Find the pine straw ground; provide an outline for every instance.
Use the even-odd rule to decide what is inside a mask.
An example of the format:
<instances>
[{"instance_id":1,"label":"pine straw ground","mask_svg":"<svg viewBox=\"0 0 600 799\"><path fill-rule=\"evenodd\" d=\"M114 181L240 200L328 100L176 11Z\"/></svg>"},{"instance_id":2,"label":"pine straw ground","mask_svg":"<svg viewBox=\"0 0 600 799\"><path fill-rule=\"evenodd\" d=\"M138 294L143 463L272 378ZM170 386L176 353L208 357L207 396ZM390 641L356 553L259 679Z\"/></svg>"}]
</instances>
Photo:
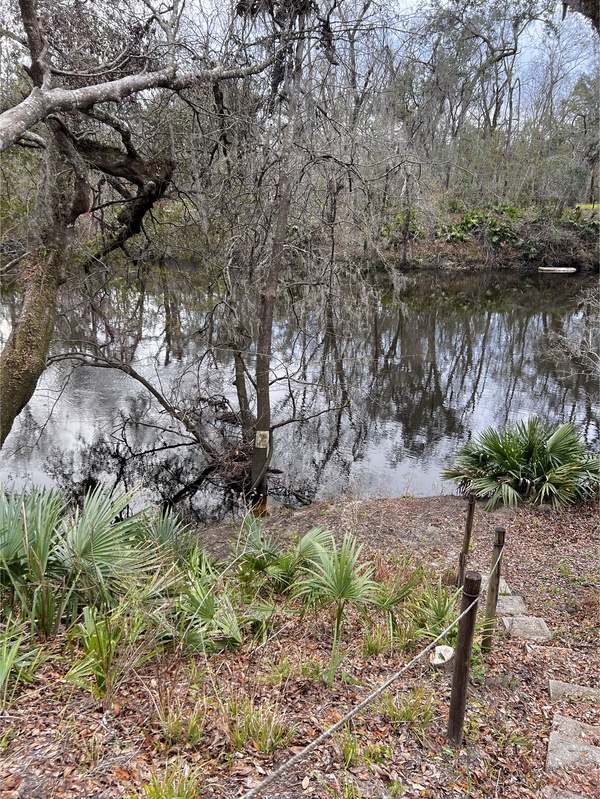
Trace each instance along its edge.
<instances>
[{"instance_id":1,"label":"pine straw ground","mask_svg":"<svg viewBox=\"0 0 600 799\"><path fill-rule=\"evenodd\" d=\"M406 662L417 651L364 655L364 625L351 613L345 631L345 657L330 688L318 676L320 668L328 666L332 629L327 612L301 619L294 613L279 617L267 640L248 643L241 652L197 659L195 665L172 658L149 662L127 674L108 709L63 679L75 655L56 643L53 659L45 662L32 684L21 687L16 701L0 715L0 795L2 799L142 796L141 784L167 767L174 779L191 770L202 776L192 797L239 797L276 766L301 749ZM396 683L392 693L411 710L413 717L395 726L379 702L371 706L350 725L260 796L264 797L356 798L361 797L544 797L550 785L562 786L585 796L598 796L599 770L543 773L553 713L557 712L600 726L600 706L573 700L550 704L548 678L599 687L599 538L597 504L559 515L548 510L476 512L470 568L488 570L495 527L501 524L507 530L503 573L513 593L523 596L530 613L544 618L555 635L549 644L532 648L498 633L491 653L472 671L465 726L465 746L457 752L445 740L451 676L422 663ZM365 543L365 554L375 559L380 576L395 569L396 558L408 551L449 584L461 546L466 504L461 499L441 498L353 501L318 505L295 513L279 510L266 521L267 529L279 535L305 532L318 522L340 533L352 531ZM231 711L222 710L233 693L277 706L292 737L272 755L261 754L251 742L236 752L230 737ZM210 548L234 530L222 525L205 533ZM200 725L193 736L191 731L194 708Z\"/></svg>"}]
</instances>

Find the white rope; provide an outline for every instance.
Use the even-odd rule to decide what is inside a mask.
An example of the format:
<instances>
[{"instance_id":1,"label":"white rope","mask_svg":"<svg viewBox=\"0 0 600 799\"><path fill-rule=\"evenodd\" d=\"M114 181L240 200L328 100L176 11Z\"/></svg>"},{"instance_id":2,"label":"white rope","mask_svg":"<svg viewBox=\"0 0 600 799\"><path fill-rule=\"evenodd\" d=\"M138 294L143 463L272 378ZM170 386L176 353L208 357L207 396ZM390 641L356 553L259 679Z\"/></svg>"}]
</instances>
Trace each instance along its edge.
<instances>
[{"instance_id":1,"label":"white rope","mask_svg":"<svg viewBox=\"0 0 600 799\"><path fill-rule=\"evenodd\" d=\"M259 784L244 794L240 799L253 799L263 790L311 753L355 716L394 683L398 679L435 647L438 642L445 637L478 602L483 592L481 589L479 594L463 612L433 641L400 670L392 675L388 680L372 692L361 702L336 723L330 727L301 751L285 762L269 775ZM489 580L500 563L504 548L504 544L489 576Z\"/></svg>"}]
</instances>

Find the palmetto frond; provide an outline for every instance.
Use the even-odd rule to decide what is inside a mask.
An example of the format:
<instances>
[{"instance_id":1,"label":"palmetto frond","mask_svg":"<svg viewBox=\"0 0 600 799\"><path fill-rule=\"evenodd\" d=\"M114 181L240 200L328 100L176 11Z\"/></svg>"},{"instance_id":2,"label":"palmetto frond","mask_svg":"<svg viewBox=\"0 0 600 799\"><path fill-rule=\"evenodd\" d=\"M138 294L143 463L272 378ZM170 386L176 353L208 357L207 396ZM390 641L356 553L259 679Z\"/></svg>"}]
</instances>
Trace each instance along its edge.
<instances>
[{"instance_id":1,"label":"palmetto frond","mask_svg":"<svg viewBox=\"0 0 600 799\"><path fill-rule=\"evenodd\" d=\"M107 598L109 583L123 573L132 573L144 571L155 566L160 553L153 547L144 547L139 543L138 536L142 521L140 513L123 515L135 496L135 491L116 494L108 487L101 485L85 496L82 510L78 509L62 522L56 554L73 581L84 590L99 591L103 599Z\"/></svg>"},{"instance_id":2,"label":"palmetto frond","mask_svg":"<svg viewBox=\"0 0 600 799\"><path fill-rule=\"evenodd\" d=\"M0 489L0 570L8 570L15 574L29 568L37 580L45 572L51 552L52 542L55 535L59 517L64 505L63 499L58 491L39 489L34 489L28 492L4 494Z\"/></svg>"},{"instance_id":3,"label":"palmetto frond","mask_svg":"<svg viewBox=\"0 0 600 799\"><path fill-rule=\"evenodd\" d=\"M334 627L334 652L339 642L345 608L348 603L360 607L372 601L375 595L376 583L370 578L375 568L369 563L358 564L362 547L352 535L345 535L339 549L332 535L327 545L316 544L317 559L306 566L304 570L305 576L297 586L295 594L312 602L318 602L324 605L335 605L337 610Z\"/></svg>"},{"instance_id":4,"label":"palmetto frond","mask_svg":"<svg viewBox=\"0 0 600 799\"><path fill-rule=\"evenodd\" d=\"M175 561L184 562L186 558L194 547L194 537L190 527L183 523L172 509L166 508L148 518L145 527L140 527L141 532L148 540L153 541L172 557Z\"/></svg>"},{"instance_id":5,"label":"palmetto frond","mask_svg":"<svg viewBox=\"0 0 600 799\"><path fill-rule=\"evenodd\" d=\"M370 578L374 568L369 564L359 564L358 560L363 547L358 545L354 536L346 535L339 548L332 536L329 547L318 545L317 550L318 558L305 569L306 576L298 590L301 595L308 594L326 604L345 602L357 604L371 600L377 585Z\"/></svg>"},{"instance_id":6,"label":"palmetto frond","mask_svg":"<svg viewBox=\"0 0 600 799\"><path fill-rule=\"evenodd\" d=\"M490 427L458 450L453 468L444 470L443 477L455 481L461 491L488 500L487 506L489 510L499 503L514 506L523 500L538 504L549 502L558 509L596 493L600 484L600 460L586 453L586 448L573 425L567 422L556 429L536 417L499 431Z\"/></svg>"},{"instance_id":7,"label":"palmetto frond","mask_svg":"<svg viewBox=\"0 0 600 799\"><path fill-rule=\"evenodd\" d=\"M236 553L243 568L255 571L264 571L268 566L276 561L281 554L281 549L277 541L272 537L266 534L259 518L251 514L247 514L243 521L240 539L236 548Z\"/></svg>"},{"instance_id":8,"label":"palmetto frond","mask_svg":"<svg viewBox=\"0 0 600 799\"><path fill-rule=\"evenodd\" d=\"M296 550L300 563L314 562L319 559L319 554L323 547L332 539L332 532L320 524L310 529L299 541Z\"/></svg>"}]
</instances>

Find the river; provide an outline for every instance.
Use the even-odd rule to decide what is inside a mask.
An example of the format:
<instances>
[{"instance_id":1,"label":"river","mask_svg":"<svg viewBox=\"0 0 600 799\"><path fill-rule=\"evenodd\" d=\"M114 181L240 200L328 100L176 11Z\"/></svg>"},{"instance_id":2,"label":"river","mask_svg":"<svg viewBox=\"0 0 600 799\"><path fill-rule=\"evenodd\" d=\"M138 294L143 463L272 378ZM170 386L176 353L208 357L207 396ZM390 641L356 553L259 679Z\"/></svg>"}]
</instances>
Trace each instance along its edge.
<instances>
[{"instance_id":1,"label":"river","mask_svg":"<svg viewBox=\"0 0 600 799\"><path fill-rule=\"evenodd\" d=\"M537 275L515 278L485 273L447 277L422 275L408 291L323 296L321 301L283 303L275 324L272 392L275 422L272 488L279 501L294 503L351 495L365 497L439 494L453 489L439 478L459 445L481 430L538 415L556 424L573 420L589 443L597 448L600 436L597 381L569 369L549 348L554 335L575 329L583 316L578 300L581 280L576 276ZM141 481L151 499L171 495L201 472L205 461L146 390L123 372L57 361L46 371L30 404L21 415L3 449L0 476L5 486L30 484L82 486L98 479ZM82 307L75 294L66 297L52 354L89 346L90 340L105 353L125 359L172 403L196 413L216 445L233 435L226 418L234 403L234 372L225 319L217 314L215 298L180 285L138 288L118 283L105 290L101 314ZM197 514L207 518L225 508L217 481L206 483L193 499ZM4 295L3 318L14 316L14 297ZM248 343L247 364L252 366L252 345Z\"/></svg>"}]
</instances>

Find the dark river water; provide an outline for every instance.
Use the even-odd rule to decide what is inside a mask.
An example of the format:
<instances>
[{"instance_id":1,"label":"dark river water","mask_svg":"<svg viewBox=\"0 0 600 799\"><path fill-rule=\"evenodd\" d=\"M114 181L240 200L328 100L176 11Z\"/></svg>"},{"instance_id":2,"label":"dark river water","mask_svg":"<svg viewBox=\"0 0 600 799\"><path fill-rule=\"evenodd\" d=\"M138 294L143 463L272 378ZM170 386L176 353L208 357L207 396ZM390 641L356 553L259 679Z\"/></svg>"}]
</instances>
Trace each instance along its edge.
<instances>
[{"instance_id":1,"label":"dark river water","mask_svg":"<svg viewBox=\"0 0 600 799\"><path fill-rule=\"evenodd\" d=\"M487 273L456 278L419 277L421 287L406 293L326 298L319 304L285 305L275 325L272 394L276 420L303 419L275 429L272 488L283 501L326 499L343 495L392 497L449 493L453 487L440 479L440 470L451 463L456 448L482 429L539 415L552 422L574 421L590 444L597 447L600 438L597 382L574 371L550 350L554 335L575 330L582 319L578 278L550 275L517 278L507 287L504 278ZM81 481L91 469L96 477L114 479L116 468L110 446L121 447L119 470L130 464L154 499L152 477L162 469L168 470L174 491L202 465L145 389L120 371L79 366L65 360L51 365L3 448L0 477L5 485L30 483L48 485ZM179 403L203 393L234 399L232 357L215 313L208 313L206 296L193 298L176 288L140 291L118 285L105 294L103 322L81 310L74 300L63 309L54 354L73 347L73 340L91 340L129 361L151 383ZM195 497L196 504L218 509L220 499L209 493ZM5 321L15 312L10 297L2 304ZM160 458L154 451L157 437L168 447ZM9 326L4 322L0 331L5 338Z\"/></svg>"}]
</instances>

